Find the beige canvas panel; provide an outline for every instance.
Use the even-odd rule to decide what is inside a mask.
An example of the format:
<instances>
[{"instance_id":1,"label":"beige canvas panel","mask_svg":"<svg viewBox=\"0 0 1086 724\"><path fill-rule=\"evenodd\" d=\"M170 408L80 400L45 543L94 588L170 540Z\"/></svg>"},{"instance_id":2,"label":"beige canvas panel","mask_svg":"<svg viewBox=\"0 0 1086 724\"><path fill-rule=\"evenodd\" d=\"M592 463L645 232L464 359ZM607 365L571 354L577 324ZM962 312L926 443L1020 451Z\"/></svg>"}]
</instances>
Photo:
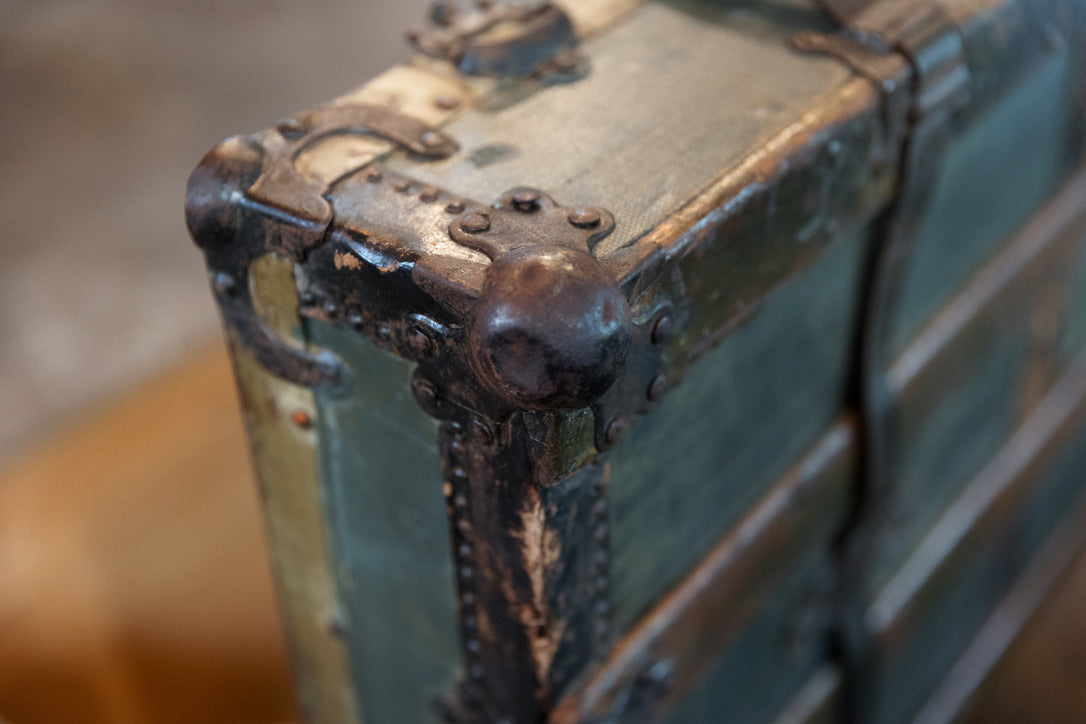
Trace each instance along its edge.
<instances>
[{"instance_id":1,"label":"beige canvas panel","mask_svg":"<svg viewBox=\"0 0 1086 724\"><path fill-rule=\"evenodd\" d=\"M599 205L615 213L617 231L601 244L600 255L640 237L731 167L801 116L848 79L850 72L838 61L795 54L785 43L794 26L771 28L750 10L705 3L648 4L625 17L608 32L588 41L583 47L591 62L591 73L579 82L542 89L494 110L471 110L444 127L459 143L462 150L444 162L418 163L399 153L388 162L395 169L467 197L487 202L513 186L539 187L562 203ZM785 15L793 25L798 17L816 25L822 21L816 11L790 7Z\"/></svg>"}]
</instances>

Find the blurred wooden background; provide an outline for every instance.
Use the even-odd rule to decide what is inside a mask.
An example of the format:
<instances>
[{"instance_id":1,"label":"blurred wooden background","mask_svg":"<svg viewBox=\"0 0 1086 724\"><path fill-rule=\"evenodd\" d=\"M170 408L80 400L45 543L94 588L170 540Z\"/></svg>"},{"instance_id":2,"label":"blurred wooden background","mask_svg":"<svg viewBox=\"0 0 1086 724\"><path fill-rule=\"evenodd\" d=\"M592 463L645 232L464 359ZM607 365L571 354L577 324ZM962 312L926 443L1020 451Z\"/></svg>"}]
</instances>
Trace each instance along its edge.
<instances>
[{"instance_id":1,"label":"blurred wooden background","mask_svg":"<svg viewBox=\"0 0 1086 724\"><path fill-rule=\"evenodd\" d=\"M14 722L185 722L289 720L295 712L259 516L226 352L216 348L133 392L125 400L87 412L77 426L25 455L0 476L0 715Z\"/></svg>"},{"instance_id":2,"label":"blurred wooden background","mask_svg":"<svg viewBox=\"0 0 1086 724\"><path fill-rule=\"evenodd\" d=\"M206 151L229 135L260 130L279 118L330 99L407 56L404 30L421 25L429 0L184 0L0 0L0 261L0 410L0 460L64 423L70 414L129 386L218 337L218 324L200 255L189 239L182 220L186 177Z\"/></svg>"}]
</instances>

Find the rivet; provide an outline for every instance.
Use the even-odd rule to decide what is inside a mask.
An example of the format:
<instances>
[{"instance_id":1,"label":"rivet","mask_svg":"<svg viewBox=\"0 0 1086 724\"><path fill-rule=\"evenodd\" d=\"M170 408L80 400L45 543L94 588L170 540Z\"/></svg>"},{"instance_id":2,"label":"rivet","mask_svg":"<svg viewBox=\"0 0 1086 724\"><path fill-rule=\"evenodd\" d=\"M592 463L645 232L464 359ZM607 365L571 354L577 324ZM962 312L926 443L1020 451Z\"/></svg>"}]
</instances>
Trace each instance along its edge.
<instances>
[{"instance_id":1,"label":"rivet","mask_svg":"<svg viewBox=\"0 0 1086 724\"><path fill-rule=\"evenodd\" d=\"M461 601L463 606L470 607L475 604L475 597L473 593L469 592L464 592L461 597Z\"/></svg>"},{"instance_id":2,"label":"rivet","mask_svg":"<svg viewBox=\"0 0 1086 724\"><path fill-rule=\"evenodd\" d=\"M430 357L434 354L436 346L428 334L424 331L422 327L414 327L409 338L408 343L411 349L424 358Z\"/></svg>"},{"instance_id":3,"label":"rivet","mask_svg":"<svg viewBox=\"0 0 1086 724\"><path fill-rule=\"evenodd\" d=\"M568 219L571 224L579 228L592 228L598 226L601 221L601 214L597 209L591 208L577 208L570 211L568 215Z\"/></svg>"},{"instance_id":4,"label":"rivet","mask_svg":"<svg viewBox=\"0 0 1086 724\"><path fill-rule=\"evenodd\" d=\"M614 418L608 425L605 431L604 438L607 445L614 445L620 439L626 428L626 422L621 418Z\"/></svg>"},{"instance_id":5,"label":"rivet","mask_svg":"<svg viewBox=\"0 0 1086 724\"><path fill-rule=\"evenodd\" d=\"M471 525L469 521L465 519L458 520L456 525L458 530L461 534L466 536L471 533Z\"/></svg>"},{"instance_id":6,"label":"rivet","mask_svg":"<svg viewBox=\"0 0 1086 724\"><path fill-rule=\"evenodd\" d=\"M672 331L672 321L669 315L662 315L654 324L651 336L651 340L653 344L660 344L667 340L670 336Z\"/></svg>"},{"instance_id":7,"label":"rivet","mask_svg":"<svg viewBox=\"0 0 1086 724\"><path fill-rule=\"evenodd\" d=\"M644 681L657 687L663 692L670 690L674 682L674 664L669 658L656 662L648 671L643 672L641 677Z\"/></svg>"},{"instance_id":8,"label":"rivet","mask_svg":"<svg viewBox=\"0 0 1086 724\"><path fill-rule=\"evenodd\" d=\"M364 324L364 317L359 313L355 312L348 315L348 322L353 329L359 330L363 328Z\"/></svg>"},{"instance_id":9,"label":"rivet","mask_svg":"<svg viewBox=\"0 0 1086 724\"><path fill-rule=\"evenodd\" d=\"M459 572L461 579L468 580L472 579L474 575L473 569L468 566L462 566Z\"/></svg>"},{"instance_id":10,"label":"rivet","mask_svg":"<svg viewBox=\"0 0 1086 724\"><path fill-rule=\"evenodd\" d=\"M466 497L461 494L454 497L453 502L454 507L461 510L467 508L467 501Z\"/></svg>"},{"instance_id":11,"label":"rivet","mask_svg":"<svg viewBox=\"0 0 1086 724\"><path fill-rule=\"evenodd\" d=\"M368 182L375 183L383 179L383 175L379 169L373 168L368 168L364 174L364 180Z\"/></svg>"},{"instance_id":12,"label":"rivet","mask_svg":"<svg viewBox=\"0 0 1086 724\"><path fill-rule=\"evenodd\" d=\"M225 296L231 296L235 294L237 290L237 284L236 280L232 274L225 272L217 272L213 278L213 286L216 293Z\"/></svg>"},{"instance_id":13,"label":"rivet","mask_svg":"<svg viewBox=\"0 0 1086 724\"><path fill-rule=\"evenodd\" d=\"M329 301L324 304L324 309L327 315L331 316L335 316L338 312L338 308L334 301Z\"/></svg>"},{"instance_id":14,"label":"rivet","mask_svg":"<svg viewBox=\"0 0 1086 724\"><path fill-rule=\"evenodd\" d=\"M606 520L608 511L606 501L601 500L592 505L591 513L598 519L602 519Z\"/></svg>"},{"instance_id":15,"label":"rivet","mask_svg":"<svg viewBox=\"0 0 1086 724\"><path fill-rule=\"evenodd\" d=\"M455 466L451 472L453 477L461 481L467 478L467 474L464 468L460 466Z\"/></svg>"},{"instance_id":16,"label":"rivet","mask_svg":"<svg viewBox=\"0 0 1086 724\"><path fill-rule=\"evenodd\" d=\"M437 404L438 398L438 393L436 387L428 380L421 378L417 378L412 381L412 390L420 405L425 409L431 409Z\"/></svg>"},{"instance_id":17,"label":"rivet","mask_svg":"<svg viewBox=\"0 0 1086 724\"><path fill-rule=\"evenodd\" d=\"M471 213L464 217L460 222L460 229L465 232L470 233L479 233L487 231L490 227L490 220L485 214L477 213Z\"/></svg>"},{"instance_id":18,"label":"rivet","mask_svg":"<svg viewBox=\"0 0 1086 724\"><path fill-rule=\"evenodd\" d=\"M609 633L609 626L607 622L601 620L594 623L594 632L597 638L606 638Z\"/></svg>"},{"instance_id":19,"label":"rivet","mask_svg":"<svg viewBox=\"0 0 1086 724\"><path fill-rule=\"evenodd\" d=\"M593 561L597 568L606 569L609 563L609 555L606 550L599 550L594 554Z\"/></svg>"},{"instance_id":20,"label":"rivet","mask_svg":"<svg viewBox=\"0 0 1086 724\"><path fill-rule=\"evenodd\" d=\"M292 422L300 428L305 429L310 429L312 425L312 421L311 417L307 411L300 409L298 409L292 412L291 417Z\"/></svg>"},{"instance_id":21,"label":"rivet","mask_svg":"<svg viewBox=\"0 0 1086 724\"><path fill-rule=\"evenodd\" d=\"M458 554L463 558L470 558L472 554L471 546L465 543L466 544L461 544L458 548Z\"/></svg>"},{"instance_id":22,"label":"rivet","mask_svg":"<svg viewBox=\"0 0 1086 724\"><path fill-rule=\"evenodd\" d=\"M399 179L392 184L393 190L397 192L403 193L408 191L413 186L411 179Z\"/></svg>"},{"instance_id":23,"label":"rivet","mask_svg":"<svg viewBox=\"0 0 1086 724\"><path fill-rule=\"evenodd\" d=\"M608 540L608 529L604 526L598 526L593 532L593 537L595 541L600 543L604 542Z\"/></svg>"},{"instance_id":24,"label":"rivet","mask_svg":"<svg viewBox=\"0 0 1086 724\"><path fill-rule=\"evenodd\" d=\"M431 203L438 200L441 191L435 186L427 186L421 191L419 198L423 203Z\"/></svg>"},{"instance_id":25,"label":"rivet","mask_svg":"<svg viewBox=\"0 0 1086 724\"><path fill-rule=\"evenodd\" d=\"M480 642L474 639L469 639L465 645L466 648L469 653L478 653L481 647Z\"/></svg>"},{"instance_id":26,"label":"rivet","mask_svg":"<svg viewBox=\"0 0 1086 724\"><path fill-rule=\"evenodd\" d=\"M518 192L512 197L512 201L515 208L521 211L531 211L537 209L539 205L540 194L533 190L523 190Z\"/></svg>"},{"instance_id":27,"label":"rivet","mask_svg":"<svg viewBox=\"0 0 1086 724\"><path fill-rule=\"evenodd\" d=\"M665 375L661 374L654 377L648 388L647 396L650 401L657 401L664 395L668 388L668 382Z\"/></svg>"},{"instance_id":28,"label":"rivet","mask_svg":"<svg viewBox=\"0 0 1086 724\"><path fill-rule=\"evenodd\" d=\"M452 110L458 107L461 103L460 99L455 96L448 94L441 94L434 98L434 105L442 110Z\"/></svg>"},{"instance_id":29,"label":"rivet","mask_svg":"<svg viewBox=\"0 0 1086 724\"><path fill-rule=\"evenodd\" d=\"M442 146L446 143L446 141L443 135L435 131L427 131L421 135L419 139L424 147L432 149Z\"/></svg>"},{"instance_id":30,"label":"rivet","mask_svg":"<svg viewBox=\"0 0 1086 724\"><path fill-rule=\"evenodd\" d=\"M596 579L596 588L598 593L603 594L607 593L608 587L608 580L604 575Z\"/></svg>"},{"instance_id":31,"label":"rivet","mask_svg":"<svg viewBox=\"0 0 1086 724\"><path fill-rule=\"evenodd\" d=\"M477 628L478 622L476 616L466 616L463 620L463 624L465 628L469 629L473 629Z\"/></svg>"},{"instance_id":32,"label":"rivet","mask_svg":"<svg viewBox=\"0 0 1086 724\"><path fill-rule=\"evenodd\" d=\"M595 613L600 616L604 616L608 615L610 611L610 607L608 601L599 601L595 606Z\"/></svg>"},{"instance_id":33,"label":"rivet","mask_svg":"<svg viewBox=\"0 0 1086 724\"><path fill-rule=\"evenodd\" d=\"M482 666L478 664L472 664L469 669L469 673L471 677L476 680L480 680L484 678L484 670Z\"/></svg>"},{"instance_id":34,"label":"rivet","mask_svg":"<svg viewBox=\"0 0 1086 724\"><path fill-rule=\"evenodd\" d=\"M283 137L289 140L295 140L305 135L305 130L299 121L295 119L285 119L276 125L277 132Z\"/></svg>"},{"instance_id":35,"label":"rivet","mask_svg":"<svg viewBox=\"0 0 1086 724\"><path fill-rule=\"evenodd\" d=\"M456 200L448 203L445 207L445 212L456 214L461 213L465 210L465 205L462 201Z\"/></svg>"},{"instance_id":36,"label":"rivet","mask_svg":"<svg viewBox=\"0 0 1086 724\"><path fill-rule=\"evenodd\" d=\"M487 446L493 445L495 441L495 433L487 423L481 420L476 419L473 423L472 433L475 440L480 443Z\"/></svg>"}]
</instances>

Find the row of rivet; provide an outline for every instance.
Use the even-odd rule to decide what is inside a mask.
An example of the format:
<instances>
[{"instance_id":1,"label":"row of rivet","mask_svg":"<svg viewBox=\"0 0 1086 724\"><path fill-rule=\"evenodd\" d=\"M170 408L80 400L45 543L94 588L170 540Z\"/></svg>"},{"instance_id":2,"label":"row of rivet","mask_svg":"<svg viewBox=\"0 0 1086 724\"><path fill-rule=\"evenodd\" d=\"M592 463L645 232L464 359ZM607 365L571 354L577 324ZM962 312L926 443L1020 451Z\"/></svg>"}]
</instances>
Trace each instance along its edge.
<instances>
[{"instance_id":1,"label":"row of rivet","mask_svg":"<svg viewBox=\"0 0 1086 724\"><path fill-rule=\"evenodd\" d=\"M604 429L603 442L608 447L615 445L629 426L629 420L621 416L616 416L608 421L606 428ZM670 316L662 313L654 322L650 335L652 345L661 345L669 339L672 331L672 321ZM656 402L660 400L670 387L668 377L663 372L653 377L645 392L648 402Z\"/></svg>"},{"instance_id":2,"label":"row of rivet","mask_svg":"<svg viewBox=\"0 0 1086 724\"><path fill-rule=\"evenodd\" d=\"M590 511L591 517L593 548L591 564L595 582L593 618L593 656L600 659L606 655L610 641L611 628L610 623L609 582L610 560L609 515L606 486L602 476L592 483L592 492L594 500Z\"/></svg>"},{"instance_id":3,"label":"row of rivet","mask_svg":"<svg viewBox=\"0 0 1086 724\"><path fill-rule=\"evenodd\" d=\"M278 122L275 127L280 136L289 141L297 141L305 137L312 129L307 121L294 118L288 118ZM427 149L435 150L450 142L448 138L438 131L432 130L427 130L417 137L417 142ZM454 103L453 108L460 103L451 97L440 97L433 102L440 108L439 101L445 101L449 103Z\"/></svg>"},{"instance_id":4,"label":"row of rivet","mask_svg":"<svg viewBox=\"0 0 1086 724\"><path fill-rule=\"evenodd\" d=\"M595 577L595 591L593 645L594 654L598 659L606 656L610 641L610 628L609 575L610 563L609 518L606 485L602 478L594 482L594 502L591 509L593 531L592 536L595 547L592 559L593 573ZM624 417L619 416L610 420L604 432L604 443L610 447L617 443L628 427L629 421ZM663 314L655 320L651 333L651 342L655 345L663 344L670 336L672 323L670 316ZM662 372L653 378L646 392L649 402L660 400L668 388L668 379Z\"/></svg>"},{"instance_id":5,"label":"row of rivet","mask_svg":"<svg viewBox=\"0 0 1086 724\"><path fill-rule=\"evenodd\" d=\"M367 317L359 306L342 307L331 300L322 300L312 290L302 290L299 295L299 311L303 313L307 310L318 308L322 310L327 321L334 323L344 323L355 331L370 334L379 345L412 350L416 359L427 359L437 354L439 346L434 333L421 323L409 325L381 323L376 325L374 329L368 330Z\"/></svg>"},{"instance_id":6,"label":"row of rivet","mask_svg":"<svg viewBox=\"0 0 1086 724\"><path fill-rule=\"evenodd\" d=\"M658 346L663 344L671 337L673 324L671 316L664 312L657 317L653 325L650 335L651 344ZM669 381L666 375L661 372L652 379L646 393L649 402L655 402L662 398L669 387Z\"/></svg>"},{"instance_id":7,"label":"row of rivet","mask_svg":"<svg viewBox=\"0 0 1086 724\"><path fill-rule=\"evenodd\" d=\"M567 218L570 224L578 228L589 229L599 226L602 220L602 216L598 209L588 207L583 208L575 208L569 211ZM461 231L471 234L479 234L487 232L491 226L490 216L483 211L475 211L466 215L460 220L459 227ZM540 201L538 193L533 191L520 191L513 198L513 205L519 212L530 213L537 209ZM452 209L447 207L447 211L455 213Z\"/></svg>"},{"instance_id":8,"label":"row of rivet","mask_svg":"<svg viewBox=\"0 0 1086 724\"><path fill-rule=\"evenodd\" d=\"M449 434L445 446L443 461L447 475L444 485L456 574L465 668L470 679L481 680L484 676L484 670L479 656L481 645L478 635L477 599L474 551L471 540L473 530L471 521L468 476L465 466L466 458L465 434L461 425L456 422L450 422L445 424Z\"/></svg>"},{"instance_id":9,"label":"row of rivet","mask_svg":"<svg viewBox=\"0 0 1086 724\"><path fill-rule=\"evenodd\" d=\"M431 204L441 201L445 203L444 209L446 213L453 214L463 213L468 207L466 202L461 198L448 194L436 186L421 183L411 178L390 173L375 167L368 167L362 174L362 179L371 184L377 184L387 180L393 191L402 194L409 194L418 191L418 201L427 204Z\"/></svg>"}]
</instances>

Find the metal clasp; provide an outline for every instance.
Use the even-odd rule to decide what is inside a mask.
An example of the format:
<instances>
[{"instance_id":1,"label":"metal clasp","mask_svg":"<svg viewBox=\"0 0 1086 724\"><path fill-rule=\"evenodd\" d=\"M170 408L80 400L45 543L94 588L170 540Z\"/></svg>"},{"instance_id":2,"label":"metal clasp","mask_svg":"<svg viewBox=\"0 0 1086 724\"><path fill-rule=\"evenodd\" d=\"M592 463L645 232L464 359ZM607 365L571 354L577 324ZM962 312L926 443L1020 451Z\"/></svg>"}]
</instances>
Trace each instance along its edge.
<instances>
[{"instance_id":1,"label":"metal clasp","mask_svg":"<svg viewBox=\"0 0 1086 724\"><path fill-rule=\"evenodd\" d=\"M533 75L547 82L565 82L579 79L587 72L587 61L574 50L577 42L572 23L566 13L552 2L544 1L526 4L510 2L480 2L477 9L465 12L459 10L455 3L445 0L434 5L431 14L432 27L423 31L411 31L407 39L420 53L450 61L464 74L480 76L519 77Z\"/></svg>"}]
</instances>

